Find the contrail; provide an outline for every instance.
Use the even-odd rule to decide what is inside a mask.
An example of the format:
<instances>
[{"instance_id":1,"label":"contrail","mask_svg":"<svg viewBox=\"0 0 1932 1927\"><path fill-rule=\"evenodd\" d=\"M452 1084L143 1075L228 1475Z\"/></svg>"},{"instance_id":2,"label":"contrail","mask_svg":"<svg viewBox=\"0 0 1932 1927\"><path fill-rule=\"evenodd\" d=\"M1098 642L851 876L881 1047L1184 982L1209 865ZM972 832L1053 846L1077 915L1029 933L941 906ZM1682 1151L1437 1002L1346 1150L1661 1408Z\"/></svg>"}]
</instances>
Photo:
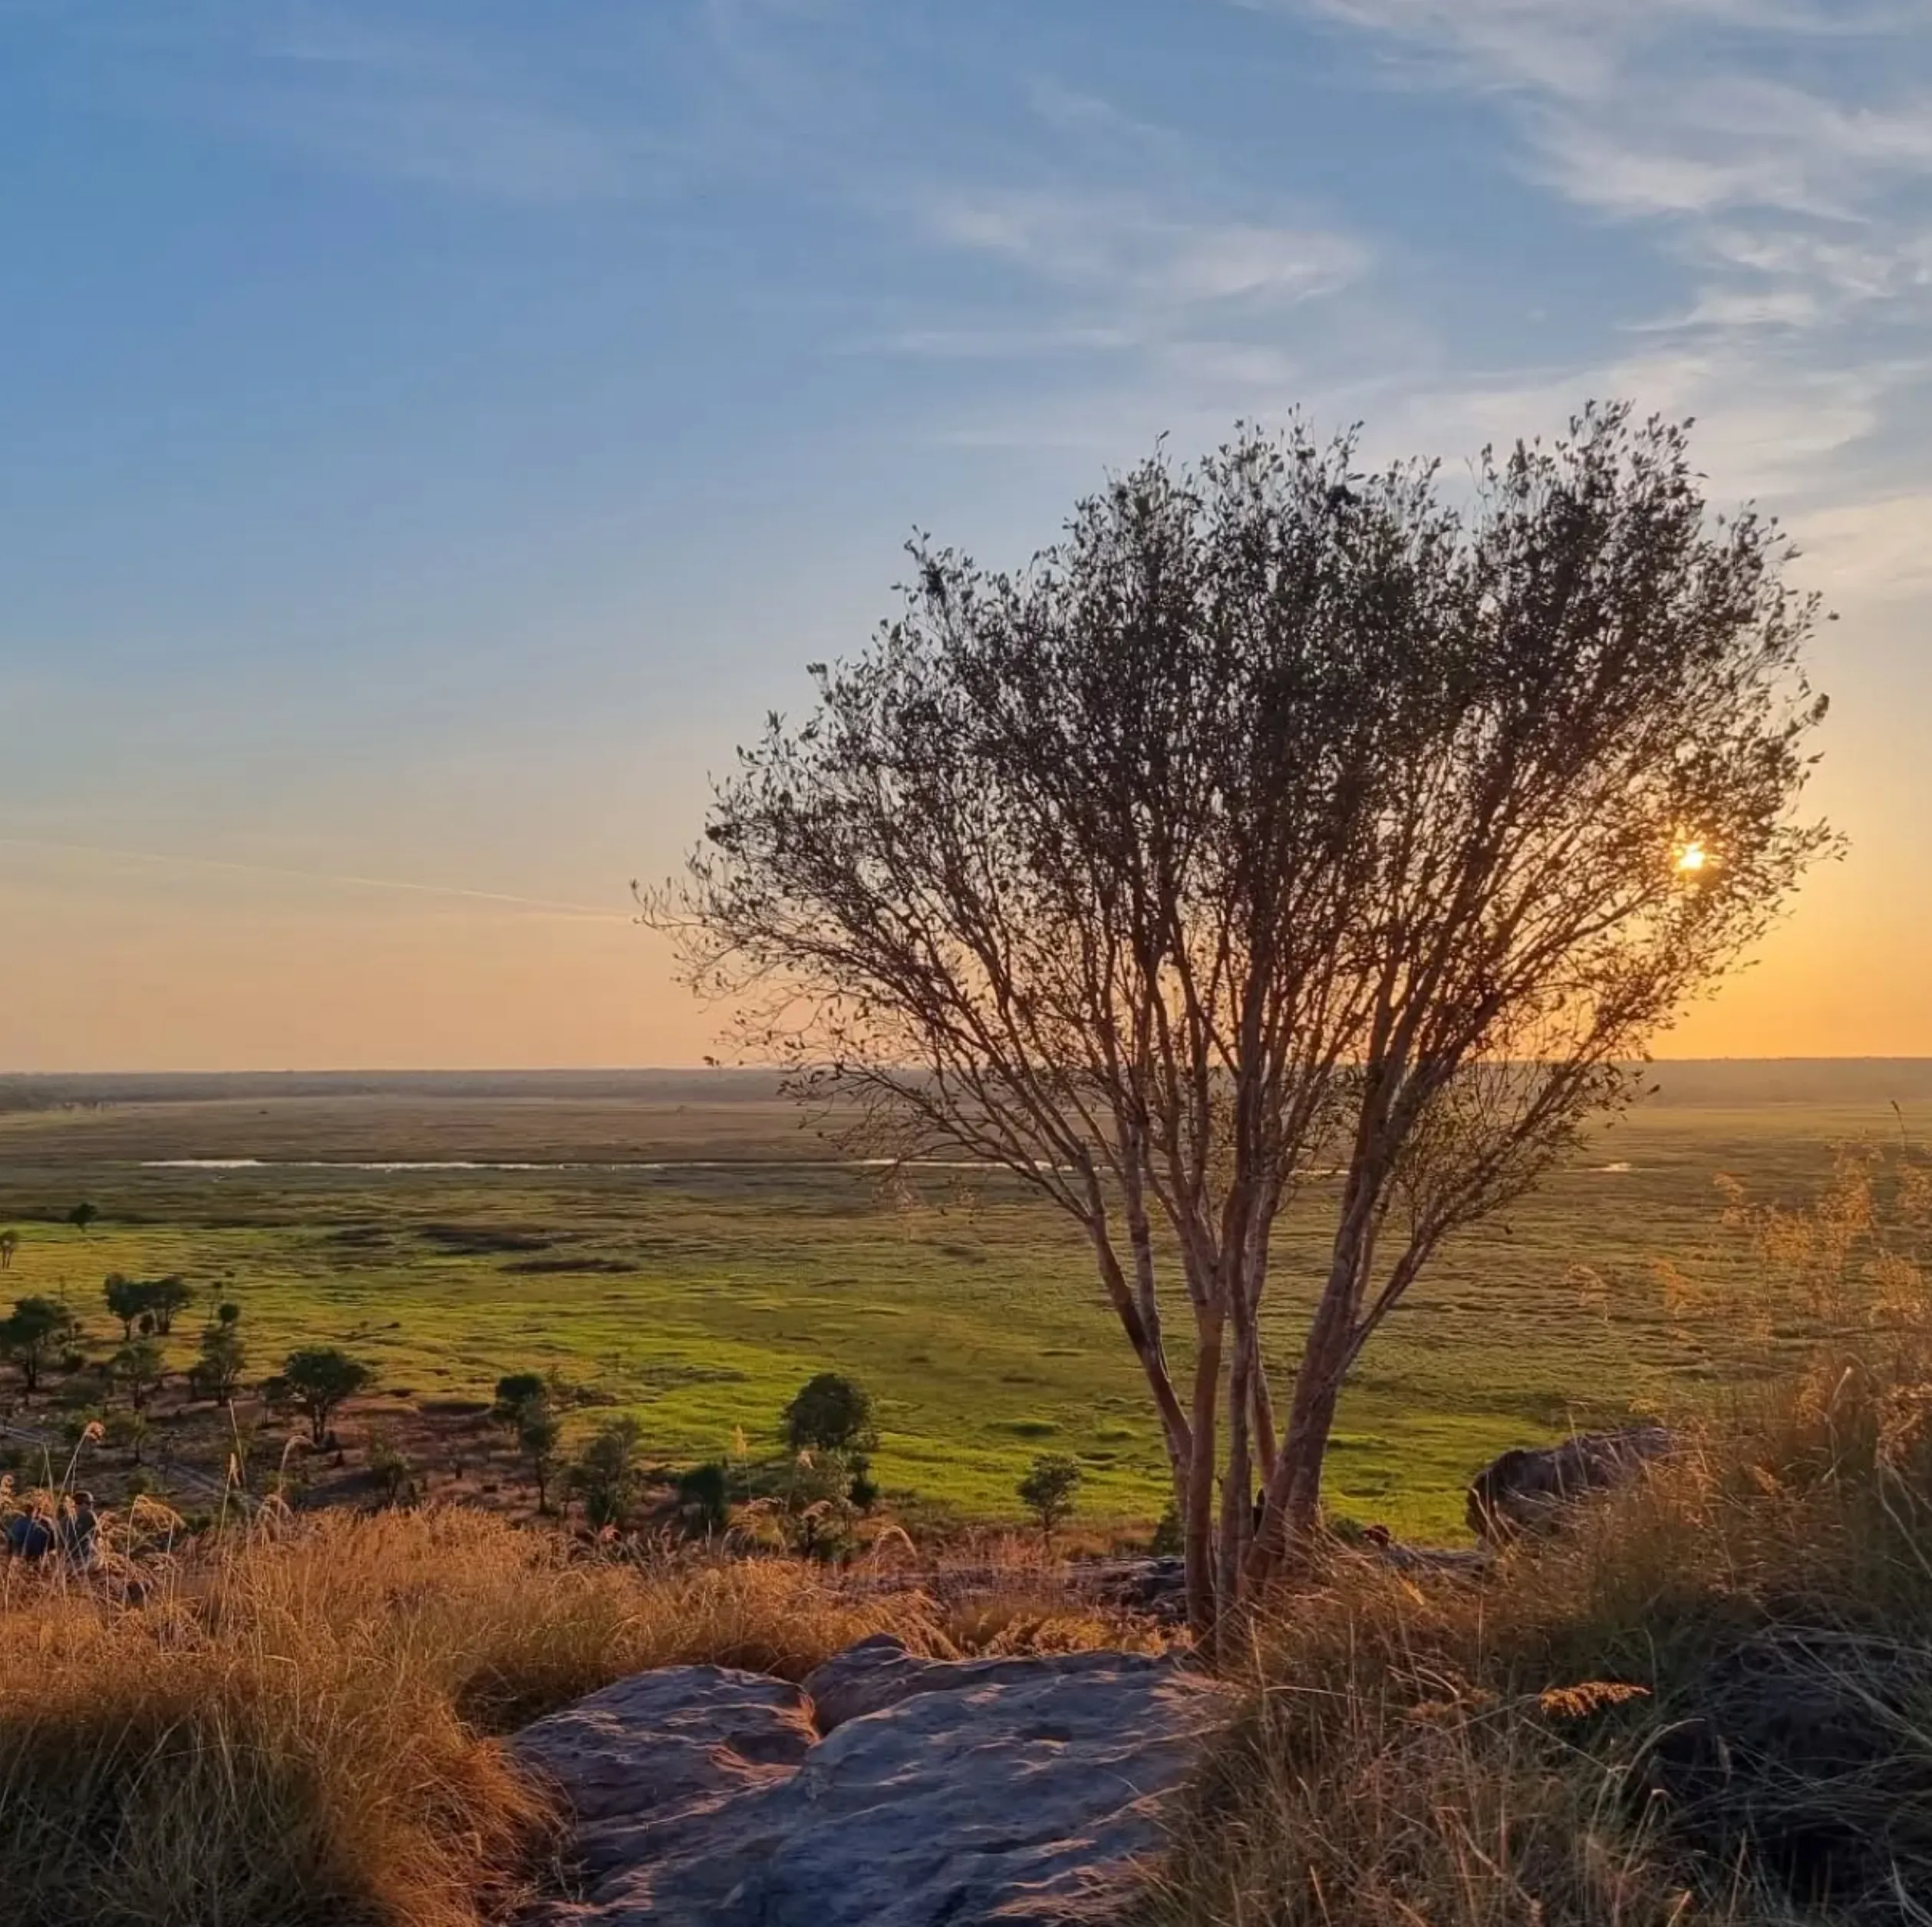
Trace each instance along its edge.
<instances>
[{"instance_id":1,"label":"contrail","mask_svg":"<svg viewBox=\"0 0 1932 1927\"><path fill-rule=\"evenodd\" d=\"M257 863L172 854L36 838L0 836L1 846L202 869L251 874L324 884L434 896L516 906L592 919L630 920L628 913L607 908L444 884L315 871Z\"/></svg>"}]
</instances>

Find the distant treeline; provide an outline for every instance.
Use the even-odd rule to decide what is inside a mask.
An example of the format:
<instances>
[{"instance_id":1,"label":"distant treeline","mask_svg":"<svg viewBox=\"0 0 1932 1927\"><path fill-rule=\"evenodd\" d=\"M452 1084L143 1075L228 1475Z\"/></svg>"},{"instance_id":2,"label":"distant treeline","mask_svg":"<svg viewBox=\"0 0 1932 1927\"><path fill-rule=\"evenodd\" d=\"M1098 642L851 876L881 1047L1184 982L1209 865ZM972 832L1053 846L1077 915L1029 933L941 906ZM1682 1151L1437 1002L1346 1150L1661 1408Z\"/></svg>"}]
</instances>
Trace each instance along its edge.
<instances>
[{"instance_id":1,"label":"distant treeline","mask_svg":"<svg viewBox=\"0 0 1932 1927\"><path fill-rule=\"evenodd\" d=\"M394 1097L420 1099L631 1100L657 1103L769 1102L780 1094L777 1074L767 1070L706 1068L559 1071L114 1074L0 1076L0 1111L140 1103ZM1689 1107L1769 1104L1904 1105L1932 1102L1932 1058L1664 1060L1645 1067L1653 1104Z\"/></svg>"},{"instance_id":2,"label":"distant treeline","mask_svg":"<svg viewBox=\"0 0 1932 1927\"><path fill-rule=\"evenodd\" d=\"M0 1076L0 1111L122 1104L392 1097L417 1098L629 1100L663 1103L770 1100L778 1094L778 1076L767 1071L704 1068L562 1071L185 1073L110 1073Z\"/></svg>"}]
</instances>

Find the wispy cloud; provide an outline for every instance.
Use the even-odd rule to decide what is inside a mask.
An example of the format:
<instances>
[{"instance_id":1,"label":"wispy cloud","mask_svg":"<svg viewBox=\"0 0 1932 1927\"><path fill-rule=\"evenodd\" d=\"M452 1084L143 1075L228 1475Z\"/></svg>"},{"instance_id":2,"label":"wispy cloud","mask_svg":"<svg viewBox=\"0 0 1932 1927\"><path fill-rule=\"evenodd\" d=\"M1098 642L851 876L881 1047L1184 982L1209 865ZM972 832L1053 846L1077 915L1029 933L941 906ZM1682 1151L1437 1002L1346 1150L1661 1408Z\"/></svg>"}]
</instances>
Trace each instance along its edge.
<instances>
[{"instance_id":1,"label":"wispy cloud","mask_svg":"<svg viewBox=\"0 0 1932 1927\"><path fill-rule=\"evenodd\" d=\"M1291 303L1335 291L1360 276L1370 259L1367 248L1352 237L1314 228L1192 218L1126 197L1042 190L967 191L939 193L925 210L933 233L943 242L1008 259L1049 282L1096 293L1136 309L1179 309L1236 302Z\"/></svg>"},{"instance_id":2,"label":"wispy cloud","mask_svg":"<svg viewBox=\"0 0 1932 1927\"><path fill-rule=\"evenodd\" d=\"M631 921L628 913L621 909L447 884L312 870L299 867L53 840L0 835L0 850L90 861L291 883L320 889L368 891L427 897L569 918L621 922Z\"/></svg>"}]
</instances>

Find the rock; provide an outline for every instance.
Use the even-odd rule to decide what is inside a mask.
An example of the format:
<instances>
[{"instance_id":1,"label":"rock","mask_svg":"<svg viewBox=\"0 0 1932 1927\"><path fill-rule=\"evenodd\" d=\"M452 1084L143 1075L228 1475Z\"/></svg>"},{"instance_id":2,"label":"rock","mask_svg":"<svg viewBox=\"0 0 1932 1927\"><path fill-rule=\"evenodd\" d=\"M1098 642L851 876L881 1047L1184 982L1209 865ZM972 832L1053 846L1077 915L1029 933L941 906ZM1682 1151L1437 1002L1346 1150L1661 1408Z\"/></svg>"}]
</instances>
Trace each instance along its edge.
<instances>
[{"instance_id":1,"label":"rock","mask_svg":"<svg viewBox=\"0 0 1932 1927\"><path fill-rule=\"evenodd\" d=\"M794 1771L816 1740L806 1699L797 1688L763 1675L709 1666L672 1668L625 1678L521 1731L511 1744L518 1760L562 1790L575 1823L575 1856L595 1888L607 1876L648 1859L671 1859L701 1843L712 1818L735 1798Z\"/></svg>"},{"instance_id":2,"label":"rock","mask_svg":"<svg viewBox=\"0 0 1932 1927\"><path fill-rule=\"evenodd\" d=\"M1145 1612L1158 1619L1179 1622L1186 1617L1185 1562L1179 1556L1156 1556L1137 1562L1125 1569L1111 1574L1101 1591L1106 1602L1129 1611Z\"/></svg>"},{"instance_id":3,"label":"rock","mask_svg":"<svg viewBox=\"0 0 1932 1927\"><path fill-rule=\"evenodd\" d=\"M588 1889L583 1900L552 1906L542 1918L584 1927L1038 1927L1105 1917L1129 1890L1136 1864L1160 1846L1159 1810L1219 1709L1214 1691L1166 1660L1113 1652L949 1663L920 1660L894 1641L869 1640L813 1675L829 1737L800 1748L809 1699L795 1689L721 1669L689 1667L622 1683L518 1735L516 1751L558 1782L579 1816Z\"/></svg>"},{"instance_id":4,"label":"rock","mask_svg":"<svg viewBox=\"0 0 1932 1927\"><path fill-rule=\"evenodd\" d=\"M1571 1502L1588 1492L1605 1489L1629 1480L1645 1463L1668 1455L1677 1444L1675 1434L1660 1425L1644 1425L1611 1432L1577 1435L1549 1447L1506 1450L1479 1474L1469 1489L1466 1508L1469 1524L1479 1537L1492 1542L1511 1537L1521 1530L1549 1523Z\"/></svg>"},{"instance_id":5,"label":"rock","mask_svg":"<svg viewBox=\"0 0 1932 1927\"><path fill-rule=\"evenodd\" d=\"M936 1661L915 1655L893 1635L870 1637L818 1668L803 1682L819 1732L824 1735L852 1721L923 1693L958 1691L1037 1678L1040 1661L1037 1657L1011 1656L957 1661ZM1149 1668L1172 1673L1172 1664L1154 1656L1100 1651L1057 1656L1053 1662L1060 1678L1091 1671L1117 1677Z\"/></svg>"}]
</instances>

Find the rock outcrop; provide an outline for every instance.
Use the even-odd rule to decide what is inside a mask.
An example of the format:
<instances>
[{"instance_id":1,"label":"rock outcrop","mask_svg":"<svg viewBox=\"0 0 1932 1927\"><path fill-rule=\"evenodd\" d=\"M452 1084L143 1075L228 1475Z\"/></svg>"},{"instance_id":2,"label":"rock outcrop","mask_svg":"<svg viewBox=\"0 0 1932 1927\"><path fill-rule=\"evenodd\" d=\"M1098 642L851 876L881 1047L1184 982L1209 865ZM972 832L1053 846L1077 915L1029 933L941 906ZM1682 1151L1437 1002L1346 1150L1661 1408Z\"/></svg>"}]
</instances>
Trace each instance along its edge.
<instances>
[{"instance_id":1,"label":"rock outcrop","mask_svg":"<svg viewBox=\"0 0 1932 1927\"><path fill-rule=\"evenodd\" d=\"M1577 1435L1548 1447L1506 1450L1479 1474L1469 1489L1466 1511L1470 1527L1481 1537L1492 1543L1553 1522L1574 1500L1591 1492L1615 1486L1634 1477L1645 1463L1668 1456L1677 1444L1675 1434L1660 1425L1644 1425L1611 1432Z\"/></svg>"},{"instance_id":2,"label":"rock outcrop","mask_svg":"<svg viewBox=\"0 0 1932 1927\"><path fill-rule=\"evenodd\" d=\"M526 1729L512 1744L520 1760L556 1783L575 1816L582 1898L548 1904L534 1919L554 1927L1043 1927L1106 1917L1161 1842L1160 1810L1218 1711L1213 1691L1168 1659L1109 1652L949 1662L925 1660L885 1637L869 1640L822 1668L800 1688L725 1668L679 1667L624 1681Z\"/></svg>"}]
</instances>

